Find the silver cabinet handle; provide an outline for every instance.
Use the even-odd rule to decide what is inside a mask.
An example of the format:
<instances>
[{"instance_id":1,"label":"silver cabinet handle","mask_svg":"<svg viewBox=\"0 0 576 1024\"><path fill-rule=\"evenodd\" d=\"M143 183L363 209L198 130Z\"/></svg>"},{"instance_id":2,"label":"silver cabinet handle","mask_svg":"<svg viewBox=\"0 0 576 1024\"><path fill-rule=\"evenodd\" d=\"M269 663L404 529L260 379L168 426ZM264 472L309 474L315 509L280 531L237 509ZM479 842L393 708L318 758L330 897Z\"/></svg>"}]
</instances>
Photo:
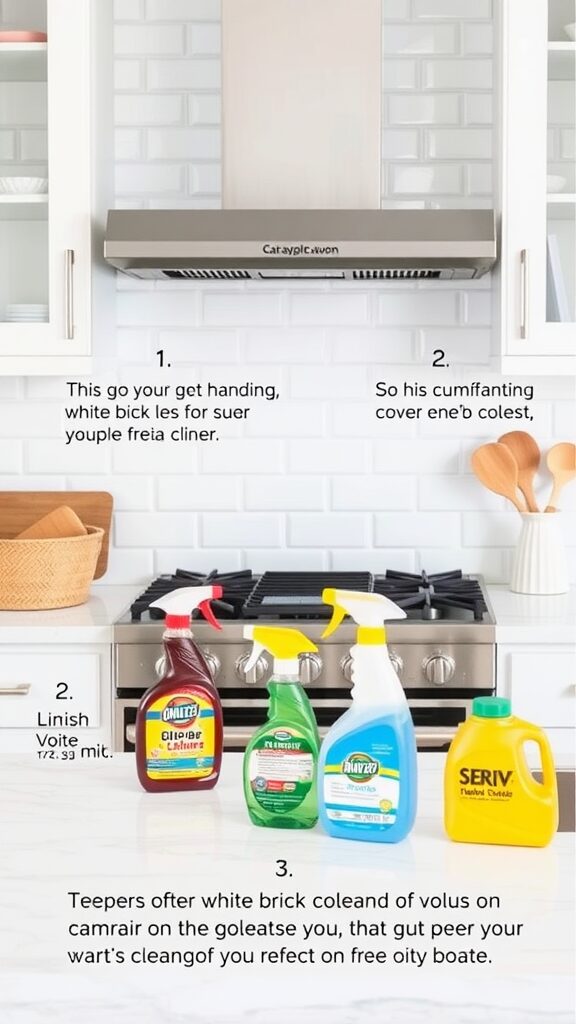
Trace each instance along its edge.
<instances>
[{"instance_id":1,"label":"silver cabinet handle","mask_svg":"<svg viewBox=\"0 0 576 1024\"><path fill-rule=\"evenodd\" d=\"M75 251L71 249L66 250L65 277L65 319L66 323L65 330L65 334L66 340L73 340L75 335L74 312L74 279Z\"/></svg>"},{"instance_id":2,"label":"silver cabinet handle","mask_svg":"<svg viewBox=\"0 0 576 1024\"><path fill-rule=\"evenodd\" d=\"M521 272L520 285L520 304L521 308L520 331L520 336L523 341L528 338L528 290L529 286L528 271L528 249L522 249L520 255Z\"/></svg>"},{"instance_id":3,"label":"silver cabinet handle","mask_svg":"<svg viewBox=\"0 0 576 1024\"><path fill-rule=\"evenodd\" d=\"M0 687L0 697L5 696L25 696L29 694L31 690L31 684L16 684L16 685L4 687Z\"/></svg>"}]
</instances>

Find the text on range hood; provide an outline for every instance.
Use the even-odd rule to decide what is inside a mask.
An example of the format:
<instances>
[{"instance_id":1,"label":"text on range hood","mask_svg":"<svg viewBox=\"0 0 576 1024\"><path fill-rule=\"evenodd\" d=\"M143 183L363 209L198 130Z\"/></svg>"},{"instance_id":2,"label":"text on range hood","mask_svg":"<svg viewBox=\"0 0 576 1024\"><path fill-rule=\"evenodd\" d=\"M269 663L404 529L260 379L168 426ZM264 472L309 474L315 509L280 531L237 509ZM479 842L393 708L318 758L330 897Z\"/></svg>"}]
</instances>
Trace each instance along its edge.
<instances>
[{"instance_id":1,"label":"text on range hood","mask_svg":"<svg viewBox=\"0 0 576 1024\"><path fill-rule=\"evenodd\" d=\"M468 279L480 277L494 265L497 253L495 214L490 210L292 210L110 211L104 253L109 264L135 277L146 279L251 280L324 279L363 281L385 279Z\"/></svg>"}]
</instances>

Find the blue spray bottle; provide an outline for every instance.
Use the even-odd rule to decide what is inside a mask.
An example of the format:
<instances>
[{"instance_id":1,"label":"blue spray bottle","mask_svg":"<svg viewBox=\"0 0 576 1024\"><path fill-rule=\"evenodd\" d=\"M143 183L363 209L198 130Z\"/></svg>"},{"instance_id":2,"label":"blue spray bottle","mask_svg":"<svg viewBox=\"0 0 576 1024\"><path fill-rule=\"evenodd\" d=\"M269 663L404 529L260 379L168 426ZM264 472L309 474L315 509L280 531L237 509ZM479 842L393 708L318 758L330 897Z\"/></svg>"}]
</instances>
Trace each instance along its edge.
<instances>
[{"instance_id":1,"label":"blue spray bottle","mask_svg":"<svg viewBox=\"0 0 576 1024\"><path fill-rule=\"evenodd\" d=\"M417 774L415 733L405 693L388 654L384 620L406 618L406 613L383 595L372 593L359 593L328 588L323 593L323 601L335 609L332 619L324 634L324 638L335 632L347 613L358 624L357 643L351 649L352 663L353 705L331 728L323 742L318 770L320 823L331 836L365 841L394 843L404 839L413 826L417 801Z\"/></svg>"}]
</instances>

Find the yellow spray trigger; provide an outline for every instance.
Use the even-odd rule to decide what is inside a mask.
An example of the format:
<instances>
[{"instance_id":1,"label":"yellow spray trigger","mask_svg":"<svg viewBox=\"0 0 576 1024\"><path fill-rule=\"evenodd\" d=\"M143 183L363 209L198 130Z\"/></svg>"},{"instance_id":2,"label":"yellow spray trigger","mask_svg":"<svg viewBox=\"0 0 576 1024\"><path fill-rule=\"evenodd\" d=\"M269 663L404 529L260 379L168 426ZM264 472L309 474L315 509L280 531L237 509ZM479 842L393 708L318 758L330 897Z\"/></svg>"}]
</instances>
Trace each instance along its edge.
<instances>
[{"instance_id":1,"label":"yellow spray trigger","mask_svg":"<svg viewBox=\"0 0 576 1024\"><path fill-rule=\"evenodd\" d=\"M322 595L322 599L325 604L332 605L334 609L332 617L330 622L322 634L322 638L324 639L332 635L339 627L347 614L346 610L336 603L336 590L333 588L324 588Z\"/></svg>"}]
</instances>

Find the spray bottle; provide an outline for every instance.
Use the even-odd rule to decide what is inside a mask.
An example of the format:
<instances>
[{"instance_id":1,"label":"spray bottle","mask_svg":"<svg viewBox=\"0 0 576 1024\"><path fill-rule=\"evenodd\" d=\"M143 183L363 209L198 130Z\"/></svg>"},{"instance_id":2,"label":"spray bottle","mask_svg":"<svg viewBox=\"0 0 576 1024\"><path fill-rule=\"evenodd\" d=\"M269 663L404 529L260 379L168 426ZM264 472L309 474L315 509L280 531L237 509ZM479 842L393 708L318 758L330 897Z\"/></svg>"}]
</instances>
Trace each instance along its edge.
<instances>
[{"instance_id":1,"label":"spray bottle","mask_svg":"<svg viewBox=\"0 0 576 1024\"><path fill-rule=\"evenodd\" d=\"M266 723L258 729L247 746L244 759L244 792L250 818L254 824L266 827L299 829L314 827L318 818L316 779L320 742L316 720L308 698L299 680L299 655L319 649L297 629L267 626L246 626L243 637L253 641L253 650L246 668L253 668L262 654L267 651L275 661L269 685L270 704Z\"/></svg>"},{"instance_id":2,"label":"spray bottle","mask_svg":"<svg viewBox=\"0 0 576 1024\"><path fill-rule=\"evenodd\" d=\"M406 618L406 613L383 595L372 593L359 593L328 588L323 591L323 601L334 608L332 619L323 636L332 635L348 613L358 626L356 645L351 648L352 663L353 705L329 730L322 747L318 771L320 821L325 830L334 837L377 842L398 842L405 838L413 826L417 803L416 745L413 724L403 688L389 657L384 620Z\"/></svg>"},{"instance_id":3,"label":"spray bottle","mask_svg":"<svg viewBox=\"0 0 576 1024\"><path fill-rule=\"evenodd\" d=\"M222 596L222 588L218 586L179 588L150 605L166 612L163 640L166 666L163 678L144 695L138 710L136 725L136 754L138 777L144 789L151 792L210 789L217 783L220 772L223 742L222 713L219 695L207 663L191 632L191 615L196 608L214 628L221 629L209 602Z\"/></svg>"}]
</instances>

